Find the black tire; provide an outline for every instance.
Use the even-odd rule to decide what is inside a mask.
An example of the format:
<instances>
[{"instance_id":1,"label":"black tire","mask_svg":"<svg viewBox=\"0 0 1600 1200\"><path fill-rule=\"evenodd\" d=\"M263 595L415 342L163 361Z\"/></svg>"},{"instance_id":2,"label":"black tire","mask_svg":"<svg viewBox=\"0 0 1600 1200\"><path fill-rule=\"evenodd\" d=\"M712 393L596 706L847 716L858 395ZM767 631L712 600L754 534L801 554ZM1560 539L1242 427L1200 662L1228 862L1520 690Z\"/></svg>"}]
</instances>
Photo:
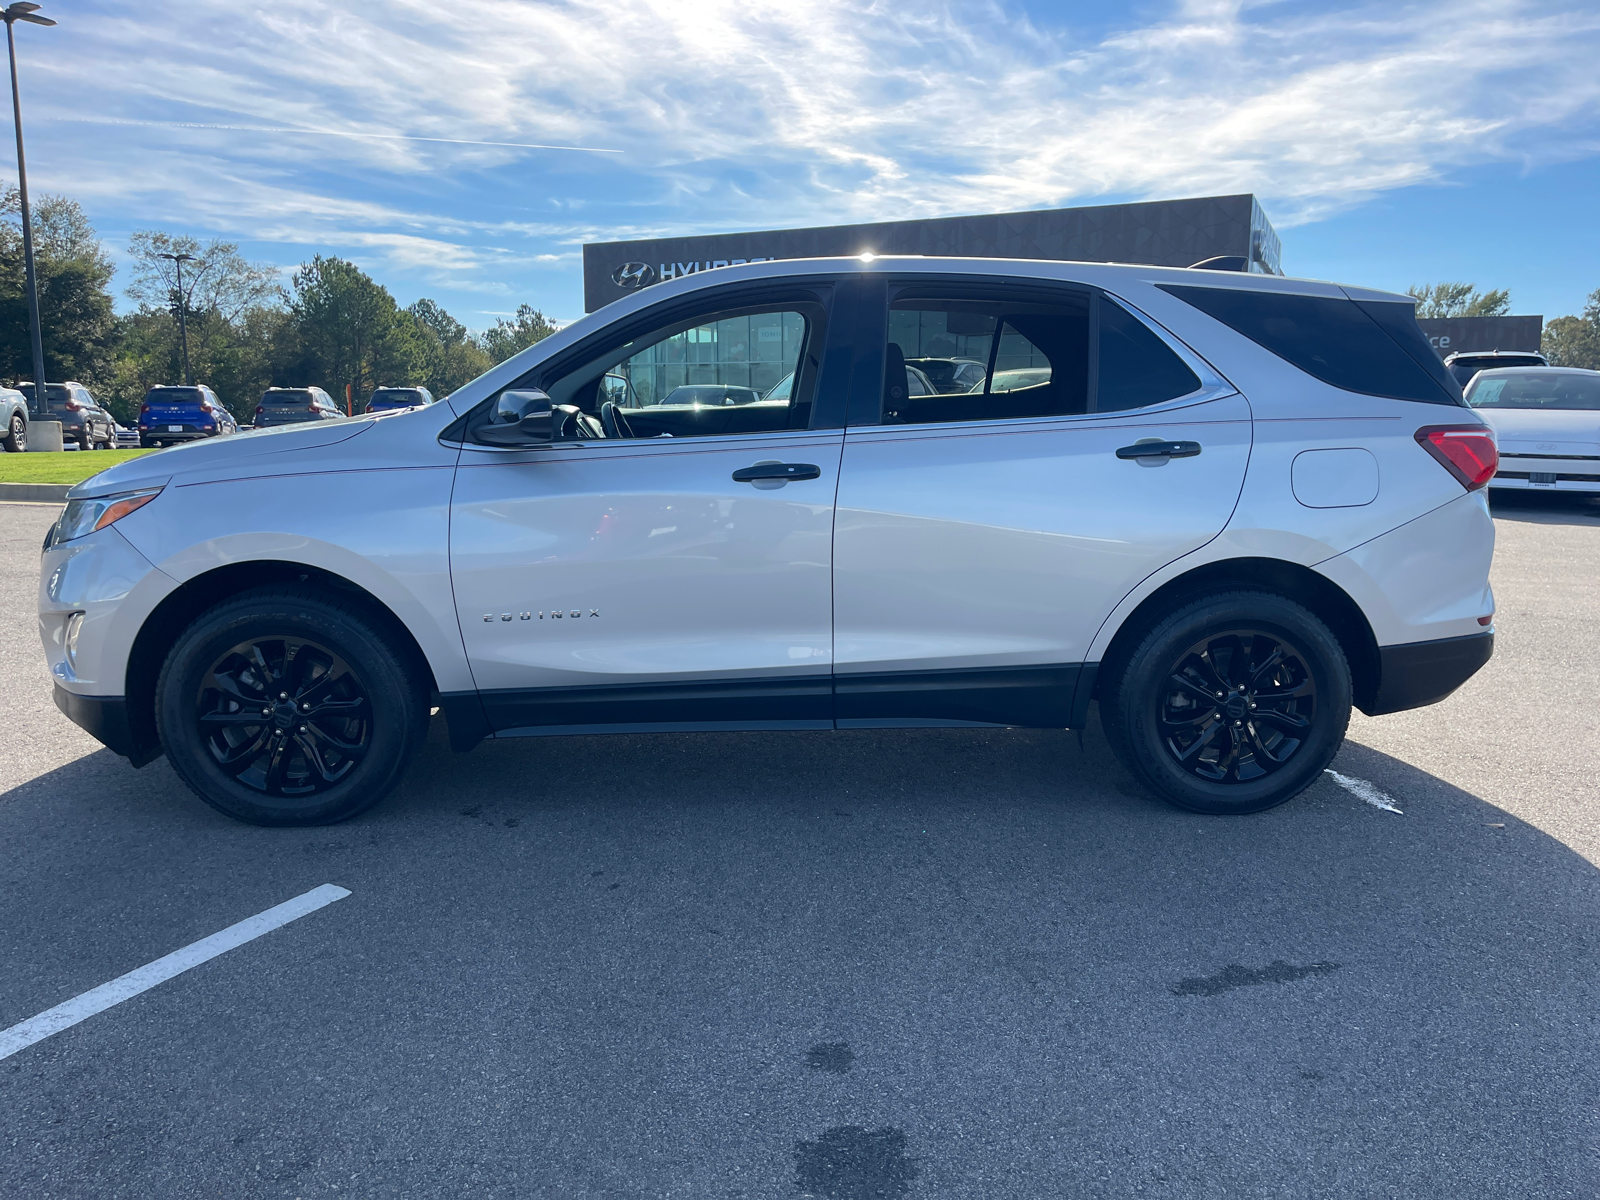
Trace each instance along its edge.
<instances>
[{"instance_id":1,"label":"black tire","mask_svg":"<svg viewBox=\"0 0 1600 1200\"><path fill-rule=\"evenodd\" d=\"M18 413L14 413L11 418L6 436L0 442L6 452L15 453L25 452L27 448L27 431L25 419Z\"/></svg>"},{"instance_id":2,"label":"black tire","mask_svg":"<svg viewBox=\"0 0 1600 1200\"><path fill-rule=\"evenodd\" d=\"M1122 762L1156 793L1181 808L1208 814L1251 814L1286 802L1319 778L1344 739L1351 707L1351 675L1343 650L1327 626L1303 606L1270 592L1236 591L1192 601L1152 625L1113 669L1102 690L1100 712L1108 740Z\"/></svg>"},{"instance_id":3,"label":"black tire","mask_svg":"<svg viewBox=\"0 0 1600 1200\"><path fill-rule=\"evenodd\" d=\"M94 448L93 443L88 433L85 432L80 434L76 438L80 451L87 451Z\"/></svg>"},{"instance_id":4,"label":"black tire","mask_svg":"<svg viewBox=\"0 0 1600 1200\"><path fill-rule=\"evenodd\" d=\"M420 665L345 599L298 585L253 589L218 605L194 620L168 655L156 687L156 714L161 743L175 771L206 803L241 822L270 826L324 825L346 820L373 806L395 786L426 734L429 715L428 694Z\"/></svg>"}]
</instances>

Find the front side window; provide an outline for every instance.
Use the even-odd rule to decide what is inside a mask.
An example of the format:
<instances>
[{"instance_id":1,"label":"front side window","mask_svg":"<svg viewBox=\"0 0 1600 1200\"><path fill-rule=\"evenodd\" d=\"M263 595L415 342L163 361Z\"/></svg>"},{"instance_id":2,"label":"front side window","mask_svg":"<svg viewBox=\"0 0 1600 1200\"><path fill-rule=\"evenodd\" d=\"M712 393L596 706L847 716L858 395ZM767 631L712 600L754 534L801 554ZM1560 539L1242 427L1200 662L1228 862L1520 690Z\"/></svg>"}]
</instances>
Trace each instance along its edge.
<instances>
[{"instance_id":1,"label":"front side window","mask_svg":"<svg viewBox=\"0 0 1600 1200\"><path fill-rule=\"evenodd\" d=\"M634 438L691 437L767 432L806 427L810 406L801 402L814 381L814 342L821 308L799 304L724 311L646 334L565 372L542 387L555 405L578 410L571 425L577 436Z\"/></svg>"}]
</instances>

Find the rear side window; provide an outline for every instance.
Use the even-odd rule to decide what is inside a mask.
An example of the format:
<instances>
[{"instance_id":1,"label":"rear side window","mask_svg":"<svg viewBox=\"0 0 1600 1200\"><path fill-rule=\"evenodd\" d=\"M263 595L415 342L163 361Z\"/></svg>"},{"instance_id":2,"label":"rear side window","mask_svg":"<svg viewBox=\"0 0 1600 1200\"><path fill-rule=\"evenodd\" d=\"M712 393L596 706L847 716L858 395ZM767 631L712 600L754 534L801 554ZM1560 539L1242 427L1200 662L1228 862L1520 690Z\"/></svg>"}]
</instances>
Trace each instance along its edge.
<instances>
[{"instance_id":1,"label":"rear side window","mask_svg":"<svg viewBox=\"0 0 1600 1200\"><path fill-rule=\"evenodd\" d=\"M1194 392L1202 386L1201 381L1189 367L1144 324L1114 302L1103 298L1100 307L1098 382L1095 411L1121 411L1164 402Z\"/></svg>"},{"instance_id":2,"label":"rear side window","mask_svg":"<svg viewBox=\"0 0 1600 1200\"><path fill-rule=\"evenodd\" d=\"M882 420L888 424L999 420L1123 411L1164 403L1196 392L1204 385L1192 369L1138 318L1103 294L1061 292L1053 303L1030 290L1008 300L989 288L965 298L920 298L918 288L893 302L889 311ZM898 386L903 369L907 385Z\"/></svg>"},{"instance_id":3,"label":"rear side window","mask_svg":"<svg viewBox=\"0 0 1600 1200\"><path fill-rule=\"evenodd\" d=\"M1432 350L1415 321L1413 306L1404 303L1358 302L1348 298L1303 296L1275 292L1162 284L1161 289L1208 314L1314 377L1344 390L1388 398L1460 406L1460 391Z\"/></svg>"}]
</instances>

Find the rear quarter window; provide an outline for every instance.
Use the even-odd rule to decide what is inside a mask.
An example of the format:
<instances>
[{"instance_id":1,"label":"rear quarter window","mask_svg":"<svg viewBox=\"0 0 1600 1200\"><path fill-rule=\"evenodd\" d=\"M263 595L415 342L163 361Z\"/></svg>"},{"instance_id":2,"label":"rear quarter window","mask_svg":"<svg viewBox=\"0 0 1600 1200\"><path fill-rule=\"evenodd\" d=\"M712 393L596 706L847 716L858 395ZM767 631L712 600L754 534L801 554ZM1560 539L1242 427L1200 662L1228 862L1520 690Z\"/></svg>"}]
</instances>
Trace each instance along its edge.
<instances>
[{"instance_id":1,"label":"rear quarter window","mask_svg":"<svg viewBox=\"0 0 1600 1200\"><path fill-rule=\"evenodd\" d=\"M1312 376L1344 390L1388 398L1461 406L1461 392L1415 322L1413 305L1397 302L1356 301L1348 298L1303 296L1276 292L1162 284L1161 289L1206 313Z\"/></svg>"}]
</instances>

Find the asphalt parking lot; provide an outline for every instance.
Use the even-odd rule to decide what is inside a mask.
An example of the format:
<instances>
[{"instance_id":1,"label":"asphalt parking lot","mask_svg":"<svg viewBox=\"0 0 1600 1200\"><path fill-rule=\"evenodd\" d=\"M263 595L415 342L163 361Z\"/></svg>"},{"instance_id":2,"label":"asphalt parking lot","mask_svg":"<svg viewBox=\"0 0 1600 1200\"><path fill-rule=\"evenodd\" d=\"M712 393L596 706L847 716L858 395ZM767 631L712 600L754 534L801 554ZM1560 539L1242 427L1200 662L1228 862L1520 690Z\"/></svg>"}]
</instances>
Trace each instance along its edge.
<instances>
[{"instance_id":1,"label":"asphalt parking lot","mask_svg":"<svg viewBox=\"0 0 1600 1200\"><path fill-rule=\"evenodd\" d=\"M1488 668L1444 704L1354 725L1335 769L1393 798L1388 813L1328 778L1282 809L1240 820L1186 816L1143 793L1112 759L1096 731L913 731L600 737L499 742L456 757L436 735L399 794L368 815L333 829L279 832L237 825L201 806L161 762L136 772L70 725L52 706L33 623L38 545L54 509L0 504L0 586L12 632L0 648L9 719L0 759L0 1030L323 883L351 894L0 1061L0 1195L11 1197L829 1197L1591 1197L1600 1192L1600 587L1600 503L1540 496L1497 504L1498 653Z\"/></svg>"}]
</instances>

